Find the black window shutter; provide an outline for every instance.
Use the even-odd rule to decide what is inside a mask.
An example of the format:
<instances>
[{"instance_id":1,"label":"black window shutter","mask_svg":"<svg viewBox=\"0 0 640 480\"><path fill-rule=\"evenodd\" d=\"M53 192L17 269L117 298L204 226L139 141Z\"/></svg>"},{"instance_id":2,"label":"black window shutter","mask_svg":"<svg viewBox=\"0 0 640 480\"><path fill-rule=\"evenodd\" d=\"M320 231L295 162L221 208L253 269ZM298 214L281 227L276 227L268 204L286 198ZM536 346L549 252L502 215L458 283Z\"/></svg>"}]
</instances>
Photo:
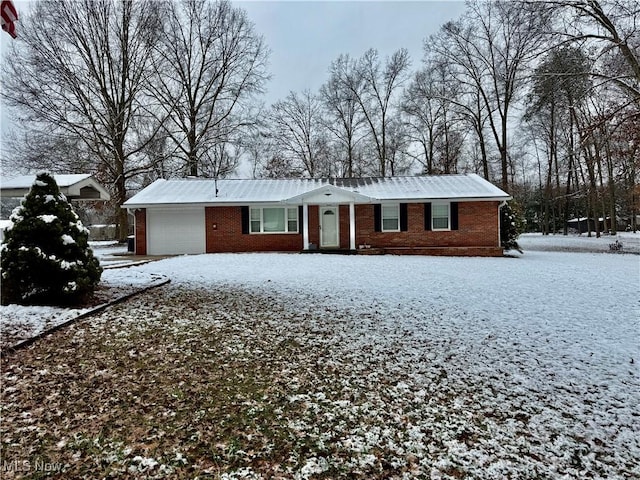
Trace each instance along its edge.
<instances>
[{"instance_id":1,"label":"black window shutter","mask_svg":"<svg viewBox=\"0 0 640 480\"><path fill-rule=\"evenodd\" d=\"M298 233L302 233L303 231L303 224L302 226L303 218L303 206L301 205L299 206L298 207Z\"/></svg>"},{"instance_id":2,"label":"black window shutter","mask_svg":"<svg viewBox=\"0 0 640 480\"><path fill-rule=\"evenodd\" d=\"M450 204L451 226L451 230L458 230L458 202L451 202Z\"/></svg>"},{"instance_id":3,"label":"black window shutter","mask_svg":"<svg viewBox=\"0 0 640 480\"><path fill-rule=\"evenodd\" d=\"M403 231L407 231L408 229L408 205L405 203L401 203L399 207L400 223L400 230Z\"/></svg>"},{"instance_id":4,"label":"black window shutter","mask_svg":"<svg viewBox=\"0 0 640 480\"><path fill-rule=\"evenodd\" d=\"M425 203L424 206L424 228L429 231L432 230L431 225L431 203Z\"/></svg>"},{"instance_id":5,"label":"black window shutter","mask_svg":"<svg viewBox=\"0 0 640 480\"><path fill-rule=\"evenodd\" d=\"M241 210L242 233L243 234L249 234L249 207L247 206L243 206L242 205Z\"/></svg>"},{"instance_id":6,"label":"black window shutter","mask_svg":"<svg viewBox=\"0 0 640 480\"><path fill-rule=\"evenodd\" d=\"M379 204L375 204L373 205L374 209L374 231L379 232L381 231L381 216L382 214L381 209L381 205Z\"/></svg>"}]
</instances>

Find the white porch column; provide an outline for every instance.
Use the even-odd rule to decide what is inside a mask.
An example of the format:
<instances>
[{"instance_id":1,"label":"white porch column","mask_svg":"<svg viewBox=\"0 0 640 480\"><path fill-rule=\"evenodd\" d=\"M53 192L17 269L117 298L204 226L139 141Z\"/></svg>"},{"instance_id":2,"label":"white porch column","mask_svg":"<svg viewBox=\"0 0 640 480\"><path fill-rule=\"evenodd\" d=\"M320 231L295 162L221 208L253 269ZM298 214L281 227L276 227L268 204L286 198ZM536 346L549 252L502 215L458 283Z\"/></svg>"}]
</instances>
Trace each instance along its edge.
<instances>
[{"instance_id":1,"label":"white porch column","mask_svg":"<svg viewBox=\"0 0 640 480\"><path fill-rule=\"evenodd\" d=\"M303 220L302 218L303 224L303 250L309 250L309 237L308 214L308 204L303 201Z\"/></svg>"},{"instance_id":2,"label":"white porch column","mask_svg":"<svg viewBox=\"0 0 640 480\"><path fill-rule=\"evenodd\" d=\"M355 206L353 201L349 203L349 215L350 223L349 228L350 238L349 247L352 251L356 249L356 241L355 218Z\"/></svg>"}]
</instances>

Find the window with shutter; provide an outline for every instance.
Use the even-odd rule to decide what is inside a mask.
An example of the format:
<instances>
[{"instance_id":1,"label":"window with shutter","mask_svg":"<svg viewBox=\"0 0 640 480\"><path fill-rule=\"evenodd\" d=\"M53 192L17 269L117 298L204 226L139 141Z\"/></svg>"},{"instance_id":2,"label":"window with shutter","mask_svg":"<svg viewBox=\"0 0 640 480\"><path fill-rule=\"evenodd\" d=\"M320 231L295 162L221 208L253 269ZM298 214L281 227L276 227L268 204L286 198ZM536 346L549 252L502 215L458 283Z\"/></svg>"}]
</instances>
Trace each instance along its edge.
<instances>
[{"instance_id":1,"label":"window with shutter","mask_svg":"<svg viewBox=\"0 0 640 480\"><path fill-rule=\"evenodd\" d=\"M382 229L383 232L395 232L400 231L400 215L399 204L393 205L382 205L381 209Z\"/></svg>"},{"instance_id":2,"label":"window with shutter","mask_svg":"<svg viewBox=\"0 0 640 480\"><path fill-rule=\"evenodd\" d=\"M296 207L251 207L249 216L250 220L250 233L254 234L263 233L299 233L299 209Z\"/></svg>"},{"instance_id":3,"label":"window with shutter","mask_svg":"<svg viewBox=\"0 0 640 480\"><path fill-rule=\"evenodd\" d=\"M249 234L250 229L249 208L250 207L244 206L239 208L241 208L241 218L242 234Z\"/></svg>"},{"instance_id":4,"label":"window with shutter","mask_svg":"<svg viewBox=\"0 0 640 480\"><path fill-rule=\"evenodd\" d=\"M458 221L459 223L458 214L458 202L451 202L450 205L451 226L451 230L458 230Z\"/></svg>"},{"instance_id":5,"label":"window with shutter","mask_svg":"<svg viewBox=\"0 0 640 480\"><path fill-rule=\"evenodd\" d=\"M432 230L436 231L439 230L450 230L450 207L449 203L435 203L431 205L431 222Z\"/></svg>"}]
</instances>

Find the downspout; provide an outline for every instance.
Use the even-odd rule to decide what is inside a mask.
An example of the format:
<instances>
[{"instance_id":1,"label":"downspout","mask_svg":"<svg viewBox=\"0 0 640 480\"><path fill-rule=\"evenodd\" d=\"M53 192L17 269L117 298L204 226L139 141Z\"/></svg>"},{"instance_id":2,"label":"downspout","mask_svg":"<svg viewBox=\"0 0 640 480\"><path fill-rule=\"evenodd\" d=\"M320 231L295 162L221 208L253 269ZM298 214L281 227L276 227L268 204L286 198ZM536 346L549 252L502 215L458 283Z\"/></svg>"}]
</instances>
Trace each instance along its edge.
<instances>
[{"instance_id":1,"label":"downspout","mask_svg":"<svg viewBox=\"0 0 640 480\"><path fill-rule=\"evenodd\" d=\"M507 200L500 202L498 206L498 214L497 218L498 224L498 248L502 247L501 242L501 220L500 222L501 216L501 208L507 204Z\"/></svg>"},{"instance_id":2,"label":"downspout","mask_svg":"<svg viewBox=\"0 0 640 480\"><path fill-rule=\"evenodd\" d=\"M137 217L135 213L137 209L133 208L127 208L126 211L128 217L131 213L132 214L134 219L134 229L133 227L134 237L133 254L136 255L137 253ZM129 239L127 235L127 250L129 253L129 243L128 245Z\"/></svg>"}]
</instances>

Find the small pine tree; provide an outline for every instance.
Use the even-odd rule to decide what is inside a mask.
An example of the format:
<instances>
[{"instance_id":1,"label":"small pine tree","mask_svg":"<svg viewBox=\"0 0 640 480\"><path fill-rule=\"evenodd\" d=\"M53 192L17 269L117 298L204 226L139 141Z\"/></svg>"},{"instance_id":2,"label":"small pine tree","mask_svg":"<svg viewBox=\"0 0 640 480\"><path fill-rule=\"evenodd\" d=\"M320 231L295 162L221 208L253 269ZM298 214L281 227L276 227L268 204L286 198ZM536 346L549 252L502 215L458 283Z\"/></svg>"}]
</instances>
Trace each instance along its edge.
<instances>
[{"instance_id":1,"label":"small pine tree","mask_svg":"<svg viewBox=\"0 0 640 480\"><path fill-rule=\"evenodd\" d=\"M70 305L84 302L90 298L99 282L102 270L97 259L88 245L88 232L50 174L39 172L31 189L20 206L14 210L10 218L14 224L7 232L1 248L0 264L2 283L2 304L12 303L38 305Z\"/></svg>"},{"instance_id":2,"label":"small pine tree","mask_svg":"<svg viewBox=\"0 0 640 480\"><path fill-rule=\"evenodd\" d=\"M524 230L525 225L519 205L514 201L509 201L500 209L500 226L501 246L506 250L516 250L521 253L523 253L521 248L516 240Z\"/></svg>"}]
</instances>

